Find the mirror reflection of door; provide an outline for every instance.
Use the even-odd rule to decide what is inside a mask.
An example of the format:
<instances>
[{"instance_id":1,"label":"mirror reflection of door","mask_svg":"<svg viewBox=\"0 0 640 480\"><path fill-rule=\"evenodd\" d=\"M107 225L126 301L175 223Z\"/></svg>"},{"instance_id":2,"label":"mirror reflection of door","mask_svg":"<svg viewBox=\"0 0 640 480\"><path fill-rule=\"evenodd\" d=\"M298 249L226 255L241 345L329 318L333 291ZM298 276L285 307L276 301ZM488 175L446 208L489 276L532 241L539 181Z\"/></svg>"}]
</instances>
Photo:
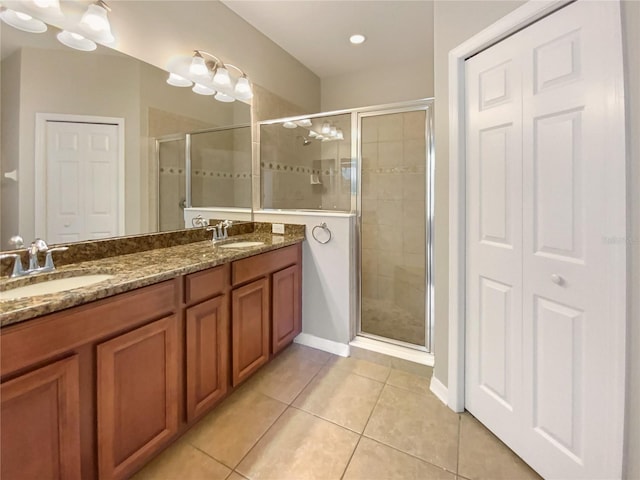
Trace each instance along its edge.
<instances>
[{"instance_id":1,"label":"mirror reflection of door","mask_svg":"<svg viewBox=\"0 0 640 480\"><path fill-rule=\"evenodd\" d=\"M90 240L112 237L120 234L120 206L125 200L121 197L119 165L119 125L114 124L46 121L46 206L46 241L53 244Z\"/></svg>"}]
</instances>

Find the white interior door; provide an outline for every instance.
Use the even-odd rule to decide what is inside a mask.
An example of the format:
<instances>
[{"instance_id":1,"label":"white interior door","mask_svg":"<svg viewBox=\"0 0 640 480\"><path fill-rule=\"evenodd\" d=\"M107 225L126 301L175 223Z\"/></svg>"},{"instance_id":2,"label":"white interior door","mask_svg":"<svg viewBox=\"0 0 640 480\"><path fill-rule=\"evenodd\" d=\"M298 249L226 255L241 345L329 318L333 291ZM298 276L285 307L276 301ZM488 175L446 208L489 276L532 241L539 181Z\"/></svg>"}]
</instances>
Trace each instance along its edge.
<instances>
[{"instance_id":1,"label":"white interior door","mask_svg":"<svg viewBox=\"0 0 640 480\"><path fill-rule=\"evenodd\" d=\"M118 125L48 121L46 129L47 184L46 191L47 230L45 239L51 243L62 243L103 238L115 236L119 234L119 171Z\"/></svg>"},{"instance_id":2,"label":"white interior door","mask_svg":"<svg viewBox=\"0 0 640 480\"><path fill-rule=\"evenodd\" d=\"M467 95L467 226L466 407L545 478L617 478L621 477L624 407L625 311L625 248L614 248L606 239L625 237L625 165L623 137L611 127L624 128L611 105L620 94L617 90L621 78L619 8L618 3L577 1L466 61Z\"/></svg>"}]
</instances>

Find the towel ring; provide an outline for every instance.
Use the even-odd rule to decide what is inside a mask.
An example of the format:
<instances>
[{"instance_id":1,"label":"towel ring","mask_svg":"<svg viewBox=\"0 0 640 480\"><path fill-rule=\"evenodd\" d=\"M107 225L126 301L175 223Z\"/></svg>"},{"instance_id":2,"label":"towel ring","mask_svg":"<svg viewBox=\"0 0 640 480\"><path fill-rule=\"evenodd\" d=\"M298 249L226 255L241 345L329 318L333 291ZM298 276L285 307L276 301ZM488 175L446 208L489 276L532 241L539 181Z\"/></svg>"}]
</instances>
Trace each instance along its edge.
<instances>
[{"instance_id":1,"label":"towel ring","mask_svg":"<svg viewBox=\"0 0 640 480\"><path fill-rule=\"evenodd\" d=\"M322 222L322 223L318 225L313 227L312 231L312 235L315 240L321 244L327 244L332 238L332 234L330 230L325 222ZM316 235L316 231L317 229L321 229L328 233L328 238L324 241L320 240Z\"/></svg>"}]
</instances>

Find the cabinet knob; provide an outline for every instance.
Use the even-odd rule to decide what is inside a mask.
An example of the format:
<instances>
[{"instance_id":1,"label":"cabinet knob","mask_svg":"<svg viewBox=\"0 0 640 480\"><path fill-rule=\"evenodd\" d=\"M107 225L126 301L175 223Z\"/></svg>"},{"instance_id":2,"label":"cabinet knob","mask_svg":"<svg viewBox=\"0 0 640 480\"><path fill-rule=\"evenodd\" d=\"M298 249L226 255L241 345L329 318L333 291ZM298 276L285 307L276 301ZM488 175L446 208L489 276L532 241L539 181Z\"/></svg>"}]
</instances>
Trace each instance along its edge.
<instances>
[{"instance_id":1,"label":"cabinet knob","mask_svg":"<svg viewBox=\"0 0 640 480\"><path fill-rule=\"evenodd\" d=\"M563 277L557 274L552 274L551 277L551 281L557 285L559 285L561 286L565 284L565 281Z\"/></svg>"}]
</instances>

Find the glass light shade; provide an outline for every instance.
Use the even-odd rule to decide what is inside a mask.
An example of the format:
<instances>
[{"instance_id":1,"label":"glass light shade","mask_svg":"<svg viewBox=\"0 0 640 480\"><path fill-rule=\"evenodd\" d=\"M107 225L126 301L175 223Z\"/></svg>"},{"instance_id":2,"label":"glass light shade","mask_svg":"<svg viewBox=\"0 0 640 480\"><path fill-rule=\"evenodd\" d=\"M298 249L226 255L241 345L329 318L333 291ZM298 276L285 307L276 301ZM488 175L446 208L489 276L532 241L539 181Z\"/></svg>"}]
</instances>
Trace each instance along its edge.
<instances>
[{"instance_id":1,"label":"glass light shade","mask_svg":"<svg viewBox=\"0 0 640 480\"><path fill-rule=\"evenodd\" d=\"M337 128L333 126L330 129L330 133L329 131L330 136L335 137L337 134Z\"/></svg>"},{"instance_id":2,"label":"glass light shade","mask_svg":"<svg viewBox=\"0 0 640 480\"><path fill-rule=\"evenodd\" d=\"M195 84L192 89L193 92L202 95L215 95L216 91L210 88L200 84L196 83Z\"/></svg>"},{"instance_id":3,"label":"glass light shade","mask_svg":"<svg viewBox=\"0 0 640 480\"><path fill-rule=\"evenodd\" d=\"M322 127L321 128L321 132L323 135L327 135L330 134L331 127L330 127L329 123L323 123Z\"/></svg>"},{"instance_id":4,"label":"glass light shade","mask_svg":"<svg viewBox=\"0 0 640 480\"><path fill-rule=\"evenodd\" d=\"M169 77L166 82L170 85L180 87L191 87L193 84L193 82L181 76L174 73L170 73Z\"/></svg>"},{"instance_id":5,"label":"glass light shade","mask_svg":"<svg viewBox=\"0 0 640 480\"><path fill-rule=\"evenodd\" d=\"M299 126L303 127L308 128L312 126L312 123L310 119L303 119L296 122Z\"/></svg>"},{"instance_id":6,"label":"glass light shade","mask_svg":"<svg viewBox=\"0 0 640 480\"><path fill-rule=\"evenodd\" d=\"M33 2L37 7L42 8L47 8L55 6L59 6L59 4L58 0L33 0Z\"/></svg>"},{"instance_id":7,"label":"glass light shade","mask_svg":"<svg viewBox=\"0 0 640 480\"><path fill-rule=\"evenodd\" d=\"M110 31L110 25L107 16L107 10L101 6L96 4L88 5L87 11L82 15L81 24L85 25L92 30L97 32Z\"/></svg>"},{"instance_id":8,"label":"glass light shade","mask_svg":"<svg viewBox=\"0 0 640 480\"><path fill-rule=\"evenodd\" d=\"M195 54L193 57L189 68L189 72L194 75L198 75L200 76L207 75L208 71L204 58L198 54Z\"/></svg>"},{"instance_id":9,"label":"glass light shade","mask_svg":"<svg viewBox=\"0 0 640 480\"><path fill-rule=\"evenodd\" d=\"M65 30L57 34L57 39L64 45L77 50L84 51L94 51L97 47L96 43L91 40L84 37L76 33Z\"/></svg>"},{"instance_id":10,"label":"glass light shade","mask_svg":"<svg viewBox=\"0 0 640 480\"><path fill-rule=\"evenodd\" d=\"M230 85L231 82L228 70L223 67L218 67L215 72L213 79L213 81L215 84L223 86Z\"/></svg>"},{"instance_id":11,"label":"glass light shade","mask_svg":"<svg viewBox=\"0 0 640 480\"><path fill-rule=\"evenodd\" d=\"M227 103L235 102L235 98L221 92L218 92L215 96L214 98L219 101Z\"/></svg>"},{"instance_id":12,"label":"glass light shade","mask_svg":"<svg viewBox=\"0 0 640 480\"><path fill-rule=\"evenodd\" d=\"M234 91L237 97L241 99L248 99L252 98L253 94L248 80L246 76L242 76L242 77L238 79L237 83L236 83Z\"/></svg>"},{"instance_id":13,"label":"glass light shade","mask_svg":"<svg viewBox=\"0 0 640 480\"><path fill-rule=\"evenodd\" d=\"M297 124L293 122L289 121L287 121L283 123L283 127L285 128L292 129L297 128Z\"/></svg>"},{"instance_id":14,"label":"glass light shade","mask_svg":"<svg viewBox=\"0 0 640 480\"><path fill-rule=\"evenodd\" d=\"M43 22L27 14L4 8L0 12L0 19L9 25L20 30L31 33L44 33L47 29L47 25Z\"/></svg>"},{"instance_id":15,"label":"glass light shade","mask_svg":"<svg viewBox=\"0 0 640 480\"><path fill-rule=\"evenodd\" d=\"M311 130L309 132L309 136L313 138L317 137L318 135L315 131Z\"/></svg>"},{"instance_id":16,"label":"glass light shade","mask_svg":"<svg viewBox=\"0 0 640 480\"><path fill-rule=\"evenodd\" d=\"M342 130L340 129L338 129L336 134L336 138L340 140L344 140L344 135Z\"/></svg>"}]
</instances>

